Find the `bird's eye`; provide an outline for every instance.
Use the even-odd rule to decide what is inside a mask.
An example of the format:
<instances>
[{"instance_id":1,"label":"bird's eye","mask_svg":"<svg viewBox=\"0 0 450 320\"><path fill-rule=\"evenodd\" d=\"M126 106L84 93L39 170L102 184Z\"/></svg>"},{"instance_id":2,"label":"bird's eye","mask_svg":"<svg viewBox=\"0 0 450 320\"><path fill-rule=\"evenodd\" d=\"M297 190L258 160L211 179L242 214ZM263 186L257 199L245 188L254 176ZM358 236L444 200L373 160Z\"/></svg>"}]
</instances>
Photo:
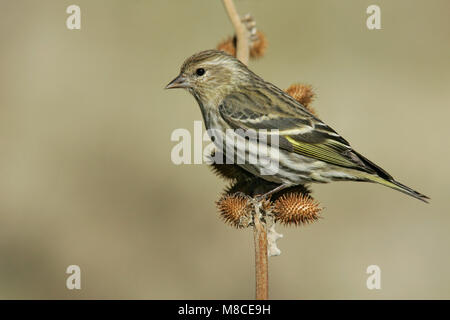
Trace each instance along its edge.
<instances>
[{"instance_id":1,"label":"bird's eye","mask_svg":"<svg viewBox=\"0 0 450 320\"><path fill-rule=\"evenodd\" d=\"M196 74L197 76L201 76L205 74L205 69L201 68L199 68L196 70Z\"/></svg>"}]
</instances>

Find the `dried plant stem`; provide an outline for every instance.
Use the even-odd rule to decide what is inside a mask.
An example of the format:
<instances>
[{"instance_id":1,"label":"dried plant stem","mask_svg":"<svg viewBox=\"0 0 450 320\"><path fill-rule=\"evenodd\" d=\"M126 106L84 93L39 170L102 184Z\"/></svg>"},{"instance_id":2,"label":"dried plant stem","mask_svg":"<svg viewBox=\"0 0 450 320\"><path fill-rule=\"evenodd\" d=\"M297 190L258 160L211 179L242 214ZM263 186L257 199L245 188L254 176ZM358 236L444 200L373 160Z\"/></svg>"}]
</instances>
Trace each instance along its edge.
<instances>
[{"instance_id":1,"label":"dried plant stem","mask_svg":"<svg viewBox=\"0 0 450 320\"><path fill-rule=\"evenodd\" d=\"M243 63L247 65L249 60L249 40L247 28L245 26L242 22L233 2L233 0L223 0L224 5L226 10L235 30L237 41L237 48L236 57Z\"/></svg>"},{"instance_id":2,"label":"dried plant stem","mask_svg":"<svg viewBox=\"0 0 450 320\"><path fill-rule=\"evenodd\" d=\"M267 236L267 232L265 224L261 222L260 217L261 203L254 203L254 208L255 210L253 218L254 225L253 230L254 234L255 256L255 260L256 300L268 300L268 259ZM234 27L237 41L236 56L241 62L247 65L249 61L250 48L249 35L246 26L243 24L232 0L223 0L223 4Z\"/></svg>"},{"instance_id":3,"label":"dried plant stem","mask_svg":"<svg viewBox=\"0 0 450 320\"><path fill-rule=\"evenodd\" d=\"M254 226L253 231L254 235L255 255L255 270L256 290L256 294L255 298L258 300L268 300L268 260L267 237L267 231L264 224L260 220L257 212L254 217Z\"/></svg>"}]
</instances>

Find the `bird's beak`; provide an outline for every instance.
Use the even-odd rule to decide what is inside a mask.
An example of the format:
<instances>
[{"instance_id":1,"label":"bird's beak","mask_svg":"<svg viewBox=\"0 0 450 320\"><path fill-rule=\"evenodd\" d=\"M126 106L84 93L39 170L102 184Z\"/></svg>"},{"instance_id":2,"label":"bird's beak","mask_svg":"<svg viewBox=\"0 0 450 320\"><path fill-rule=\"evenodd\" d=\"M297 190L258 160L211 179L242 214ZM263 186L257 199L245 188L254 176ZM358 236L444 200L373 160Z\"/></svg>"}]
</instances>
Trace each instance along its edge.
<instances>
[{"instance_id":1,"label":"bird's beak","mask_svg":"<svg viewBox=\"0 0 450 320\"><path fill-rule=\"evenodd\" d=\"M189 87L189 85L187 79L181 74L178 76L169 83L165 88L165 89L180 88L185 88Z\"/></svg>"}]
</instances>

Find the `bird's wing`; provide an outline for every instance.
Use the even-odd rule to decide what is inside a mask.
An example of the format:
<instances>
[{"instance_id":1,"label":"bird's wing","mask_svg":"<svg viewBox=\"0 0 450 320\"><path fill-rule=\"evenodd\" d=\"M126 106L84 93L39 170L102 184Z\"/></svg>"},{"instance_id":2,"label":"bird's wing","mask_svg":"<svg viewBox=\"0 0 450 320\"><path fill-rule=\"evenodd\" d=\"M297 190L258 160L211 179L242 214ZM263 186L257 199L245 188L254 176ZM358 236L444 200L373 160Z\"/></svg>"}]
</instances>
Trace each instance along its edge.
<instances>
[{"instance_id":1,"label":"bird's wing","mask_svg":"<svg viewBox=\"0 0 450 320\"><path fill-rule=\"evenodd\" d=\"M259 130L264 129L269 130L278 129L276 133L279 137L279 147L292 152L339 166L351 168L377 174L381 176L389 176L386 172L354 151L346 140L344 139L331 128L310 113L300 104L288 96L280 95L280 98L259 97L257 93L250 94L237 93L226 96L219 106L219 114L232 129Z\"/></svg>"}]
</instances>

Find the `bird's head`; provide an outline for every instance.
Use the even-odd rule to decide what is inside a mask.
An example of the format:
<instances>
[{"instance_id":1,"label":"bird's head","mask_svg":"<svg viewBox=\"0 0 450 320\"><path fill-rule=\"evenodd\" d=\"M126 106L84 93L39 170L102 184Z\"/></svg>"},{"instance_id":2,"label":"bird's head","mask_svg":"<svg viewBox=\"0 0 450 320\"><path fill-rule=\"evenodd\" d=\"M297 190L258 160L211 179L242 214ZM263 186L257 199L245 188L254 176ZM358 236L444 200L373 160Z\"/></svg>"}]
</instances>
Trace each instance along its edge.
<instances>
[{"instance_id":1,"label":"bird's head","mask_svg":"<svg viewBox=\"0 0 450 320\"><path fill-rule=\"evenodd\" d=\"M187 59L182 66L179 75L166 86L165 89L178 88L183 88L188 90L195 96L203 102L212 102L219 99L233 90L236 86L244 81L249 74L247 67L234 57L222 51L214 50L207 50L195 54Z\"/></svg>"}]
</instances>

